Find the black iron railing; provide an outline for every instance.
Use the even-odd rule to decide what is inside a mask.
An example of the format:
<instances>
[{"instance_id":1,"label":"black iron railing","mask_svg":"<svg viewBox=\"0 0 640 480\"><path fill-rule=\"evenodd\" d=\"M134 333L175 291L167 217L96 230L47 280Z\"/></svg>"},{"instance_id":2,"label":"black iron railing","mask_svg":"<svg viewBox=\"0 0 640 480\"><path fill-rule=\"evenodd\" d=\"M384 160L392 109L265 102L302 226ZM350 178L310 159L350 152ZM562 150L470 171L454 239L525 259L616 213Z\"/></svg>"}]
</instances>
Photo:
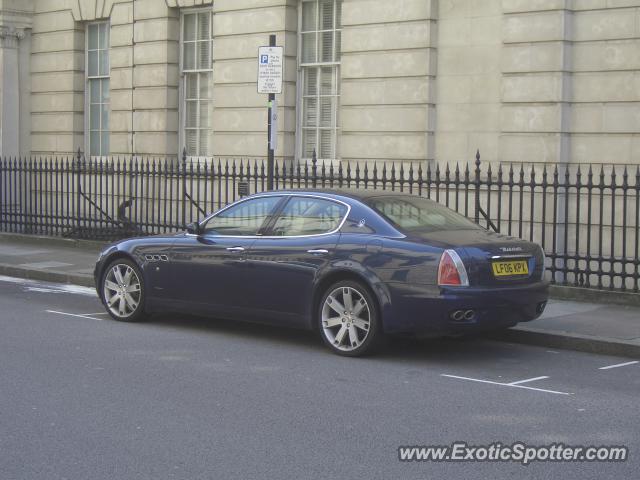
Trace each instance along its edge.
<instances>
[{"instance_id":1,"label":"black iron railing","mask_svg":"<svg viewBox=\"0 0 640 480\"><path fill-rule=\"evenodd\" d=\"M480 162L479 153L471 164L442 165L425 162L320 162L298 163L276 160L273 178L275 188L349 188L400 191L431 198L469 217L489 230L541 243L547 254L547 268L552 281L561 284L639 292L640 282L640 167L618 165L529 164L499 164ZM268 180L265 159L227 159L122 157L87 159L79 155L68 157L0 158L0 231L110 240L135 235L145 235L176 231L246 194L265 191Z\"/></svg>"}]
</instances>

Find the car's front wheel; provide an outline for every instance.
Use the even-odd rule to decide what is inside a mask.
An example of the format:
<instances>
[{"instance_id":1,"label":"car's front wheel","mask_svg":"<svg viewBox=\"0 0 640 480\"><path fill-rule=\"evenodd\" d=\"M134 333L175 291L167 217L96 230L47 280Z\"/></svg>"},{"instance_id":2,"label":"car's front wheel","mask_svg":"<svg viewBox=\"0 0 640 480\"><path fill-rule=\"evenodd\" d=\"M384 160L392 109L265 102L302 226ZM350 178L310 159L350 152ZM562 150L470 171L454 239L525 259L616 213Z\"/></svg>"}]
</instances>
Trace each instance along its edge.
<instances>
[{"instance_id":1,"label":"car's front wheel","mask_svg":"<svg viewBox=\"0 0 640 480\"><path fill-rule=\"evenodd\" d=\"M121 258L114 261L104 270L101 280L101 286L102 300L110 315L115 319L121 321L133 322L143 319L144 315L144 286L141 273L138 267L131 260Z\"/></svg>"},{"instance_id":2,"label":"car's front wheel","mask_svg":"<svg viewBox=\"0 0 640 480\"><path fill-rule=\"evenodd\" d=\"M324 292L319 304L319 328L322 339L335 353L346 356L359 356L370 352L377 344L382 333L379 327L379 316L376 302L368 289L357 281L345 280L333 284Z\"/></svg>"}]
</instances>

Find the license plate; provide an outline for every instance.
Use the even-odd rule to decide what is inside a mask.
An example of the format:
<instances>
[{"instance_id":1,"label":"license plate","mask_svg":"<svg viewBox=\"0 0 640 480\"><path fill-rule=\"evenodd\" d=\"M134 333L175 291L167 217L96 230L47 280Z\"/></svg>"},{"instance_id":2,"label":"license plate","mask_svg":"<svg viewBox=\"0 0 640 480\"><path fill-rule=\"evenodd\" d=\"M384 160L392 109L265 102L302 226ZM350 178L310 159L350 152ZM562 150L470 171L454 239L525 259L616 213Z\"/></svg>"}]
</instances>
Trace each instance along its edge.
<instances>
[{"instance_id":1,"label":"license plate","mask_svg":"<svg viewBox=\"0 0 640 480\"><path fill-rule=\"evenodd\" d=\"M498 261L492 263L492 269L495 277L499 277L504 276L508 276L529 275L528 262L524 260L519 260L517 261Z\"/></svg>"}]
</instances>

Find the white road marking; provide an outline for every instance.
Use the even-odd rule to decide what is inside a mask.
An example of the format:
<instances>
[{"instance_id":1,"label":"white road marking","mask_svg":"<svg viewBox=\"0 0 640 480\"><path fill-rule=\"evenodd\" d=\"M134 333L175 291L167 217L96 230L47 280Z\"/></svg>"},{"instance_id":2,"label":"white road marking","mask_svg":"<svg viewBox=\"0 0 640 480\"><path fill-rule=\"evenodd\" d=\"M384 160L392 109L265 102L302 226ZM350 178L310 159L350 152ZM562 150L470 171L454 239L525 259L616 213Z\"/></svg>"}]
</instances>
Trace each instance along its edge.
<instances>
[{"instance_id":1,"label":"white road marking","mask_svg":"<svg viewBox=\"0 0 640 480\"><path fill-rule=\"evenodd\" d=\"M38 249L34 249L22 247L15 247L0 245L0 254L4 255L15 256L31 256L41 254L52 253L51 250Z\"/></svg>"},{"instance_id":2,"label":"white road marking","mask_svg":"<svg viewBox=\"0 0 640 480\"><path fill-rule=\"evenodd\" d=\"M67 312L63 312L51 310L44 310L48 313L51 313L76 317L84 318L93 320L98 321L103 321L104 319L92 317L86 314L75 314Z\"/></svg>"},{"instance_id":3,"label":"white road marking","mask_svg":"<svg viewBox=\"0 0 640 480\"><path fill-rule=\"evenodd\" d=\"M55 268L68 266L72 266L73 264L63 262L53 261L43 261L45 262L28 263L20 264L21 267L34 268L40 269Z\"/></svg>"},{"instance_id":4,"label":"white road marking","mask_svg":"<svg viewBox=\"0 0 640 480\"><path fill-rule=\"evenodd\" d=\"M523 384L521 383L526 383L543 379L550 378L547 376L538 376L540 377L536 377L528 379L512 382L507 385L509 385L513 386L514 385Z\"/></svg>"},{"instance_id":5,"label":"white road marking","mask_svg":"<svg viewBox=\"0 0 640 480\"><path fill-rule=\"evenodd\" d=\"M48 293L61 293L60 290L49 288L37 287L25 286L25 291L29 292Z\"/></svg>"},{"instance_id":6,"label":"white road marking","mask_svg":"<svg viewBox=\"0 0 640 480\"><path fill-rule=\"evenodd\" d=\"M552 390L529 387L521 385L497 382L486 380L445 374L441 374L441 376L451 378L470 381L489 384L507 387L524 389L542 392L563 395L573 395L573 393L561 392Z\"/></svg>"},{"instance_id":7,"label":"white road marking","mask_svg":"<svg viewBox=\"0 0 640 480\"><path fill-rule=\"evenodd\" d=\"M627 362L618 364L616 364L598 368L601 370L604 370L621 367L631 365L640 363L640 361L631 361Z\"/></svg>"},{"instance_id":8,"label":"white road marking","mask_svg":"<svg viewBox=\"0 0 640 480\"><path fill-rule=\"evenodd\" d=\"M32 282L32 281L21 278L5 276L4 275L0 275L0 281L12 283L24 284L25 283Z\"/></svg>"},{"instance_id":9,"label":"white road marking","mask_svg":"<svg viewBox=\"0 0 640 480\"><path fill-rule=\"evenodd\" d=\"M0 275L0 282L5 282L23 285L26 291L31 291L45 293L63 293L76 294L95 297L96 293L95 289L88 287L78 285L44 282L27 279L13 277Z\"/></svg>"}]
</instances>

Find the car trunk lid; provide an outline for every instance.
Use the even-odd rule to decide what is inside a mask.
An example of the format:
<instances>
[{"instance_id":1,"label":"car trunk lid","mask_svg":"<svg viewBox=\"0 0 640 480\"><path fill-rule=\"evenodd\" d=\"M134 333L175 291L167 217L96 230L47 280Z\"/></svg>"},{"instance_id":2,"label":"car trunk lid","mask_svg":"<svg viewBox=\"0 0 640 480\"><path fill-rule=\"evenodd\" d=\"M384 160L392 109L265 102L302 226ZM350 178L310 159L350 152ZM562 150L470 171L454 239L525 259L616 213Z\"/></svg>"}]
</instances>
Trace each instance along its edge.
<instances>
[{"instance_id":1,"label":"car trunk lid","mask_svg":"<svg viewBox=\"0 0 640 480\"><path fill-rule=\"evenodd\" d=\"M437 247L455 249L463 261L467 270L470 285L499 287L541 281L544 269L544 259L542 249L534 243L477 228L473 229L424 232L412 232L411 237Z\"/></svg>"}]
</instances>

